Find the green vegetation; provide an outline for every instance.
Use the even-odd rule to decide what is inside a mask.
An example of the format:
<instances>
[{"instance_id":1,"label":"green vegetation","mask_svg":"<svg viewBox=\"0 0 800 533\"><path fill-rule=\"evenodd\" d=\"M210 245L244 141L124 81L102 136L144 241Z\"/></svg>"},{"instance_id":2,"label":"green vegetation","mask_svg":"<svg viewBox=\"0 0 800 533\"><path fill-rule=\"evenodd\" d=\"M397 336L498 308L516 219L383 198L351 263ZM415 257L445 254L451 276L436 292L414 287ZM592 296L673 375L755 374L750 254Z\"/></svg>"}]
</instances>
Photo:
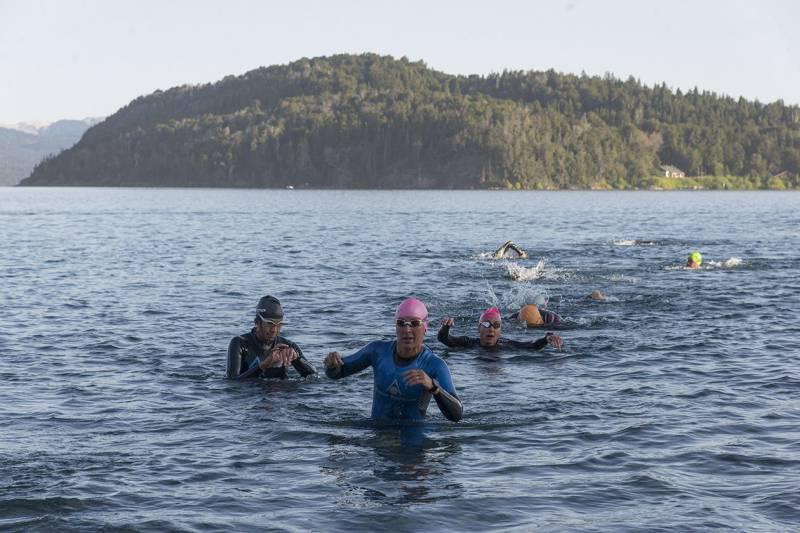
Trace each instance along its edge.
<instances>
[{"instance_id":1,"label":"green vegetation","mask_svg":"<svg viewBox=\"0 0 800 533\"><path fill-rule=\"evenodd\" d=\"M90 130L75 147L41 163L23 185L275 187L286 186L381 188L502 188L525 189L568 188L796 188L800 182L800 108L777 102L768 105L697 91L673 93L665 84L648 89L636 80L542 72L507 71L487 76L454 76L428 69L424 63L368 54L302 59L288 65L263 68L203 86L183 86L141 97ZM675 165L694 178L672 179L656 177L661 164Z\"/></svg>"}]
</instances>

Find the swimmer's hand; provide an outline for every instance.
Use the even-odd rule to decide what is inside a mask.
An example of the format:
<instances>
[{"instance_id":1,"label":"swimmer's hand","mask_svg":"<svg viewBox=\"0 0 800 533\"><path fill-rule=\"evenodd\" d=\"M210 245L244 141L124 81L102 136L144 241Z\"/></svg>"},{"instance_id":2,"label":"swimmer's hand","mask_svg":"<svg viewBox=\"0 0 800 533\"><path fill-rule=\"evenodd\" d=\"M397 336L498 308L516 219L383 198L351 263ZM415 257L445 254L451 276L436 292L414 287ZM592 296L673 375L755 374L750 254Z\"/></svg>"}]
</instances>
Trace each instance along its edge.
<instances>
[{"instance_id":1,"label":"swimmer's hand","mask_svg":"<svg viewBox=\"0 0 800 533\"><path fill-rule=\"evenodd\" d=\"M327 368L337 368L343 366L343 361L341 355L337 352L333 351L328 353L324 360L324 366Z\"/></svg>"},{"instance_id":2,"label":"swimmer's hand","mask_svg":"<svg viewBox=\"0 0 800 533\"><path fill-rule=\"evenodd\" d=\"M277 366L287 367L295 360L299 357L296 351L286 344L278 344L270 350L268 357L258 365L263 371L270 367Z\"/></svg>"},{"instance_id":3,"label":"swimmer's hand","mask_svg":"<svg viewBox=\"0 0 800 533\"><path fill-rule=\"evenodd\" d=\"M403 375L406 385L412 386L413 385L421 385L426 390L431 391L435 388L432 379L423 370L417 369L407 370Z\"/></svg>"},{"instance_id":4,"label":"swimmer's hand","mask_svg":"<svg viewBox=\"0 0 800 533\"><path fill-rule=\"evenodd\" d=\"M563 341L561 337L557 335L551 333L547 333L545 337L550 345L554 347L556 350L561 351L563 347Z\"/></svg>"},{"instance_id":5,"label":"swimmer's hand","mask_svg":"<svg viewBox=\"0 0 800 533\"><path fill-rule=\"evenodd\" d=\"M448 318L444 318L442 322L442 326L446 326L451 327L454 325L454 318L450 317L446 317Z\"/></svg>"}]
</instances>

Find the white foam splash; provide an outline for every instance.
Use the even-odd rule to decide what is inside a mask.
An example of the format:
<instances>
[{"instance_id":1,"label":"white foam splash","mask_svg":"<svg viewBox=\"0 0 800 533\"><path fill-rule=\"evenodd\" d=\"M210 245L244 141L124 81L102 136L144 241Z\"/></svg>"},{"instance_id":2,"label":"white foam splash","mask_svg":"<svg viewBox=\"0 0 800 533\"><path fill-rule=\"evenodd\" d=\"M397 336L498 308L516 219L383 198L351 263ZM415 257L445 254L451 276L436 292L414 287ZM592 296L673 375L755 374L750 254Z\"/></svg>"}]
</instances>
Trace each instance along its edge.
<instances>
[{"instance_id":1,"label":"white foam splash","mask_svg":"<svg viewBox=\"0 0 800 533\"><path fill-rule=\"evenodd\" d=\"M508 276L512 279L518 281L533 281L542 278L545 270L544 261L540 260L534 267L528 268L522 266L516 263L508 262L503 265Z\"/></svg>"},{"instance_id":2,"label":"white foam splash","mask_svg":"<svg viewBox=\"0 0 800 533\"><path fill-rule=\"evenodd\" d=\"M474 258L472 259L491 260L495 260L499 258L495 257L494 252L483 252L471 258Z\"/></svg>"},{"instance_id":3,"label":"white foam splash","mask_svg":"<svg viewBox=\"0 0 800 533\"><path fill-rule=\"evenodd\" d=\"M731 257L722 262L716 261L709 261L708 264L709 267L722 268L734 268L742 264L742 259L737 257Z\"/></svg>"},{"instance_id":4,"label":"white foam splash","mask_svg":"<svg viewBox=\"0 0 800 533\"><path fill-rule=\"evenodd\" d=\"M657 243L652 240L630 239L616 239L611 242L617 246L653 246Z\"/></svg>"},{"instance_id":5,"label":"white foam splash","mask_svg":"<svg viewBox=\"0 0 800 533\"><path fill-rule=\"evenodd\" d=\"M704 262L699 268L691 268L685 265L673 265L665 267L665 270L707 270L722 269L735 268L739 266L743 263L743 259L736 257L732 257L722 261L714 261L712 260Z\"/></svg>"},{"instance_id":6,"label":"white foam splash","mask_svg":"<svg viewBox=\"0 0 800 533\"><path fill-rule=\"evenodd\" d=\"M518 281L534 281L538 280L553 281L563 281L572 277L572 273L568 272L567 270L549 267L545 267L545 260L539 260L535 266L528 268L520 265L514 262L506 262L502 265L506 271L506 275L513 280Z\"/></svg>"},{"instance_id":7,"label":"white foam splash","mask_svg":"<svg viewBox=\"0 0 800 533\"><path fill-rule=\"evenodd\" d=\"M608 279L613 282L639 283L640 279L636 277L628 275L622 274L612 274L608 276Z\"/></svg>"},{"instance_id":8,"label":"white foam splash","mask_svg":"<svg viewBox=\"0 0 800 533\"><path fill-rule=\"evenodd\" d=\"M518 285L511 288L509 292L505 294L502 300L502 308L517 310L524 305L531 303L535 303L542 308L546 307L550 299L545 290L539 287L532 285Z\"/></svg>"}]
</instances>

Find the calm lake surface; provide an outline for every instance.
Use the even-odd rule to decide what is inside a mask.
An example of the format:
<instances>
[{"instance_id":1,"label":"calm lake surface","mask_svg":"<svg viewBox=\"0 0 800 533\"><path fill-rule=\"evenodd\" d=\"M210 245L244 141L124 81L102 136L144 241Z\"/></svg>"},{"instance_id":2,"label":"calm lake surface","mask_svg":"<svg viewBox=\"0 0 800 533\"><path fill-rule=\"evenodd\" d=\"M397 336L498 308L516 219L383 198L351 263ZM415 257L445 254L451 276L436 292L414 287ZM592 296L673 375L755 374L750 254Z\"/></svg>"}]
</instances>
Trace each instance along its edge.
<instances>
[{"instance_id":1,"label":"calm lake surface","mask_svg":"<svg viewBox=\"0 0 800 533\"><path fill-rule=\"evenodd\" d=\"M0 529L27 531L361 531L538 531L704 530L789 531L800 527L800 197L796 192L638 192L344 191L0 188ZM370 424L372 370L338 381L318 377L242 382L224 380L226 347L232 336L250 330L257 300L267 293L281 298L287 317L283 333L299 344L318 370L328 350L350 354L371 340L393 338L393 308L407 295L427 302L432 320L426 343L446 360L465 408L464 420L452 424L431 404L423 447L403 447L397 430ZM493 357L478 350L447 351L434 338L442 317L456 317L455 334L477 334L477 317L486 306L498 305L506 315L540 295L564 318L564 351L508 352ZM494 260L488 255L509 238L528 251L530 259ZM531 341L543 335L507 320L503 335ZM684 269L686 254L694 249L704 253L703 269ZM596 288L610 297L600 303L587 297Z\"/></svg>"}]
</instances>

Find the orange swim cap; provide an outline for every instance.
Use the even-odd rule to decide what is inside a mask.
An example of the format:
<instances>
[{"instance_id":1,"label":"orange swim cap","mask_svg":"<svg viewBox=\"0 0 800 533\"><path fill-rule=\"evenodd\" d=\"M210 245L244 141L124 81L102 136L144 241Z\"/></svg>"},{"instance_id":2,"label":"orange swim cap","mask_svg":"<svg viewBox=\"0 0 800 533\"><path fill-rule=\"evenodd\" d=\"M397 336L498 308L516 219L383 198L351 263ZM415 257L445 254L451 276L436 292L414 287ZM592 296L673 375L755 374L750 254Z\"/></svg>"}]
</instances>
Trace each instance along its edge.
<instances>
[{"instance_id":1,"label":"orange swim cap","mask_svg":"<svg viewBox=\"0 0 800 533\"><path fill-rule=\"evenodd\" d=\"M528 326L535 326L542 325L544 322L538 309L535 305L526 305L521 308L519 315L519 320L526 322Z\"/></svg>"}]
</instances>

